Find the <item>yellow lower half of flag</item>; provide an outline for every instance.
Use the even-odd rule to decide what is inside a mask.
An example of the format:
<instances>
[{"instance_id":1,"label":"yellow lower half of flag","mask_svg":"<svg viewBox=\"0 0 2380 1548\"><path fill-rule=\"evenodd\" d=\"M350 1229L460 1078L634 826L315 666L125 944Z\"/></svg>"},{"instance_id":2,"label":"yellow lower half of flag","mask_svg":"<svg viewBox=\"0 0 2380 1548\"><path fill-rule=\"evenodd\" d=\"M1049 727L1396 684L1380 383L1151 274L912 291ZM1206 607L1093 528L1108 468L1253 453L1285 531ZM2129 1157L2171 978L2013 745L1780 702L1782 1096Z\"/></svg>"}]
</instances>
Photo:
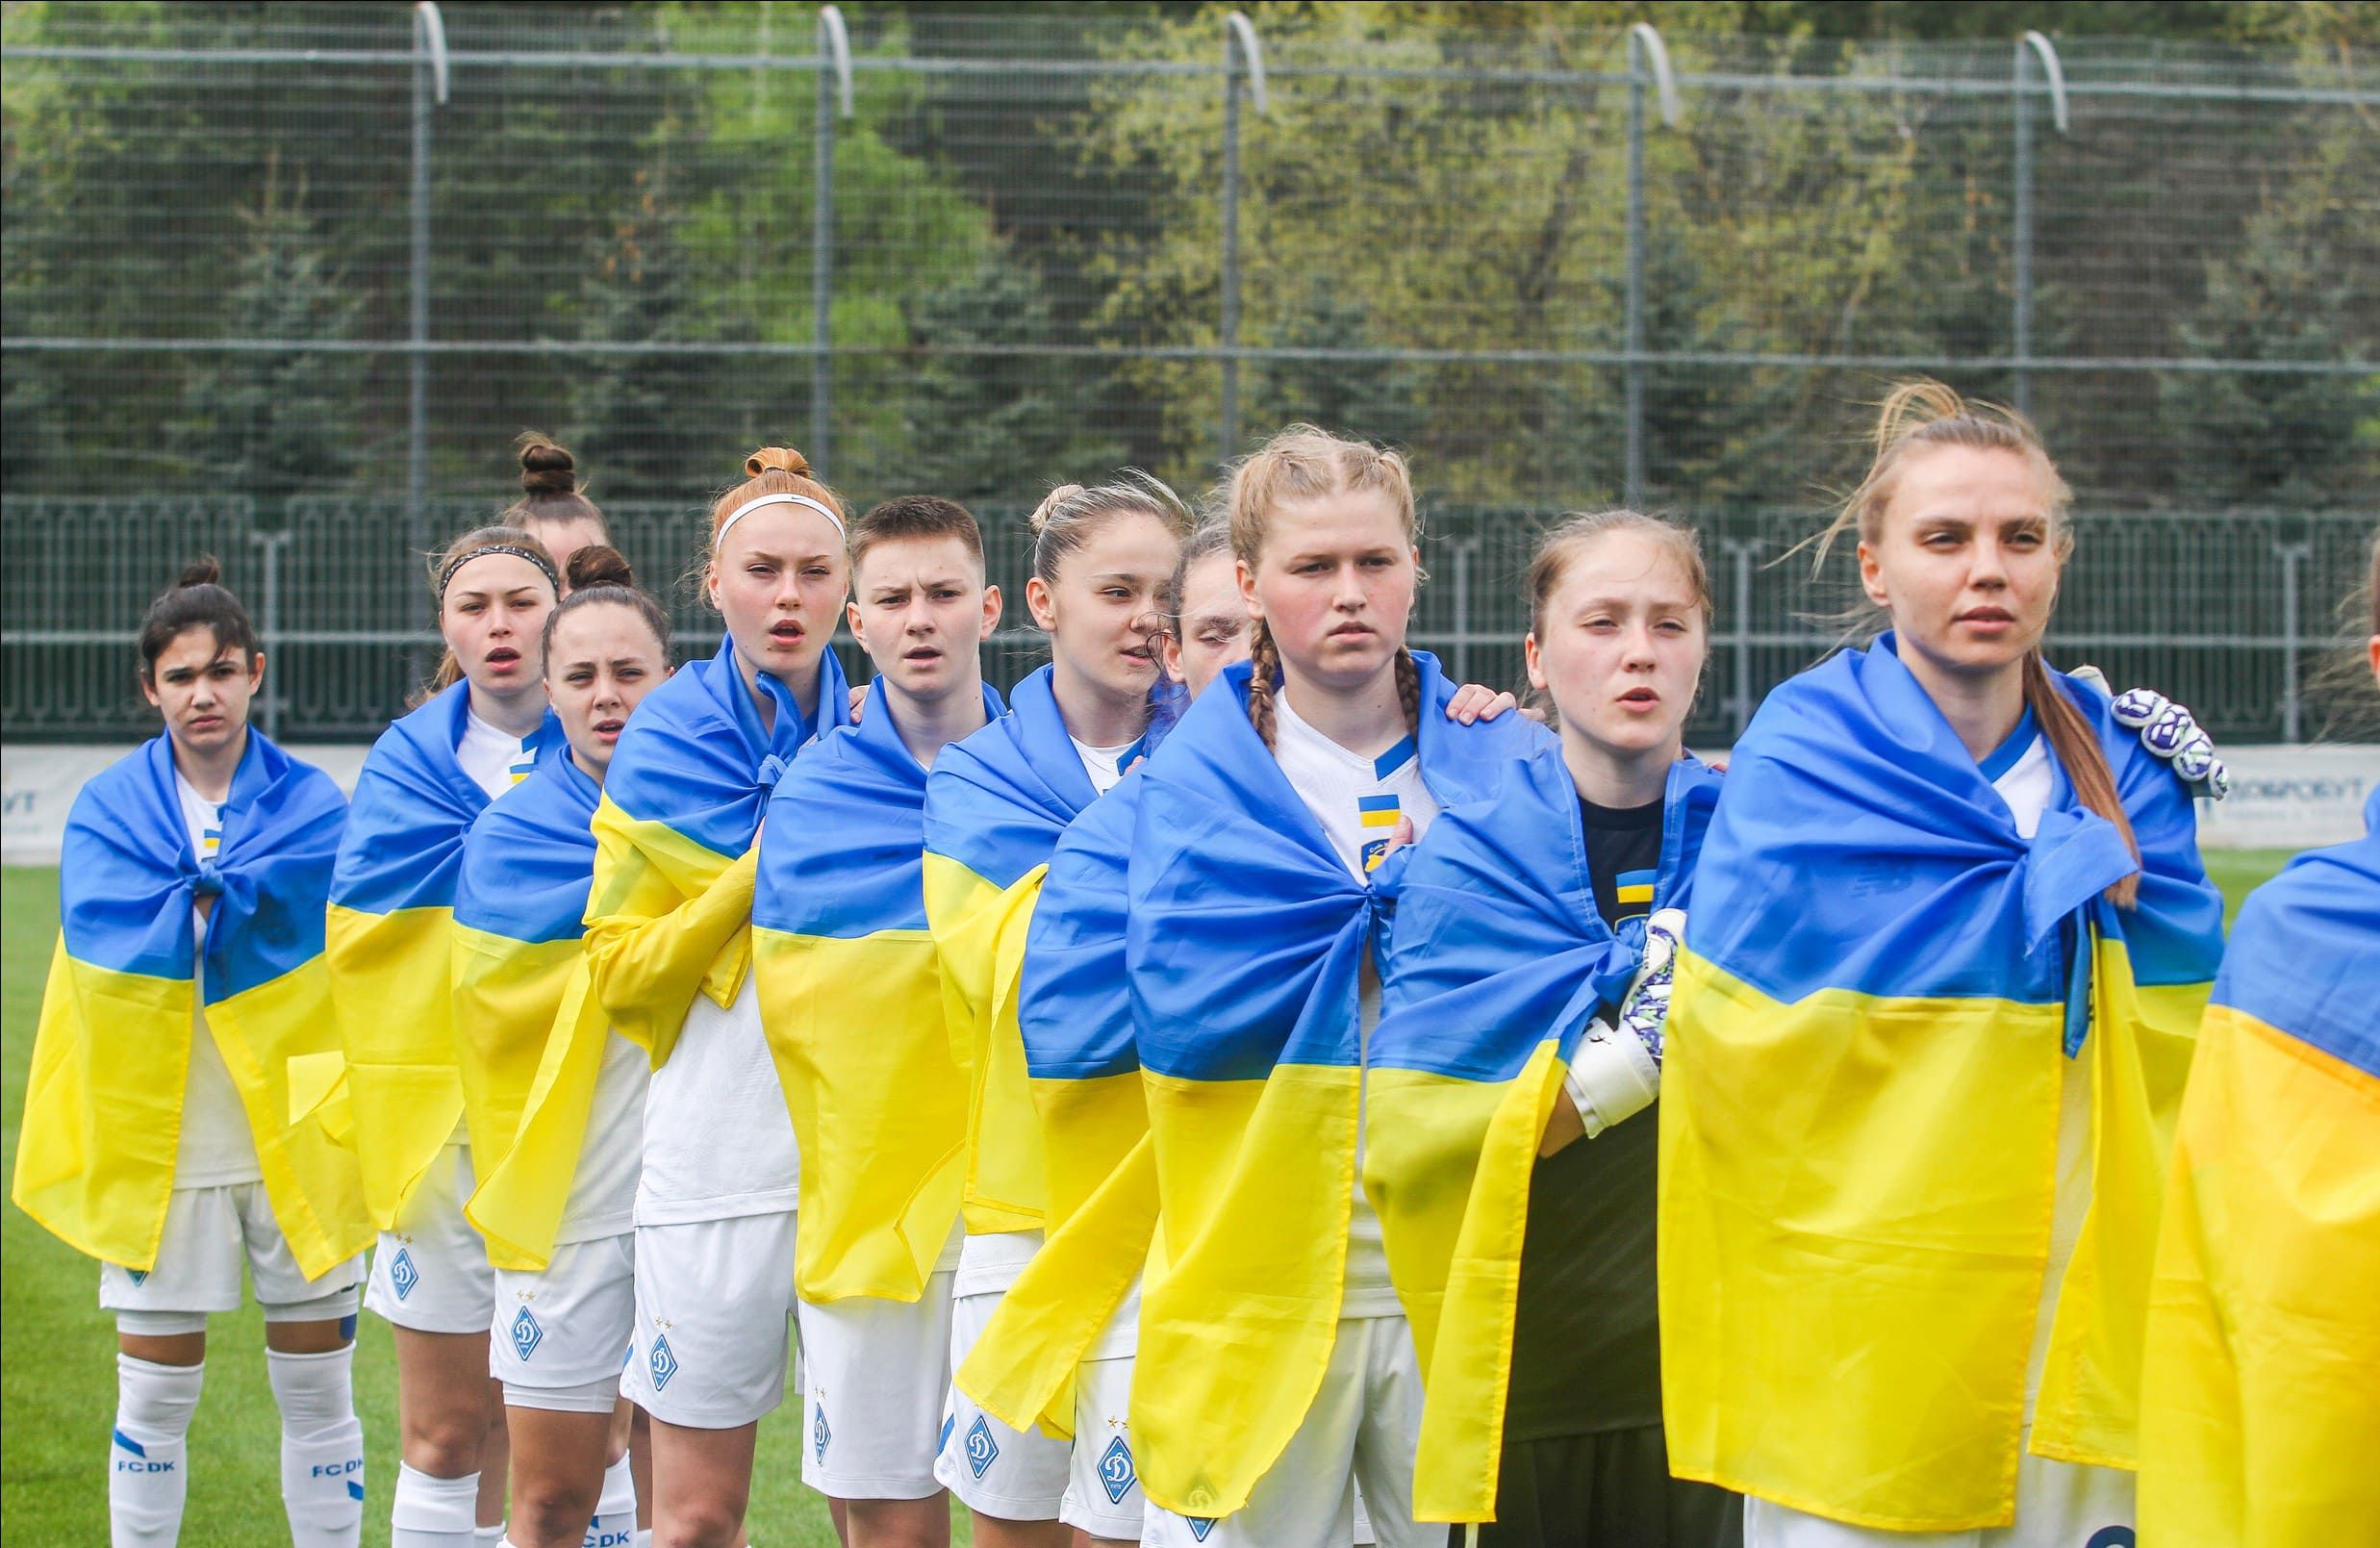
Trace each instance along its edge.
<instances>
[{"instance_id":1,"label":"yellow lower half of flag","mask_svg":"<svg viewBox=\"0 0 2380 1548\"><path fill-rule=\"evenodd\" d=\"M2140 1540L2166 1548L2313 1548L2380 1541L2380 1079L2227 1005L2209 1007L2182 1112L2150 1300L2143 1383L2139 1500Z\"/></svg>"}]
</instances>

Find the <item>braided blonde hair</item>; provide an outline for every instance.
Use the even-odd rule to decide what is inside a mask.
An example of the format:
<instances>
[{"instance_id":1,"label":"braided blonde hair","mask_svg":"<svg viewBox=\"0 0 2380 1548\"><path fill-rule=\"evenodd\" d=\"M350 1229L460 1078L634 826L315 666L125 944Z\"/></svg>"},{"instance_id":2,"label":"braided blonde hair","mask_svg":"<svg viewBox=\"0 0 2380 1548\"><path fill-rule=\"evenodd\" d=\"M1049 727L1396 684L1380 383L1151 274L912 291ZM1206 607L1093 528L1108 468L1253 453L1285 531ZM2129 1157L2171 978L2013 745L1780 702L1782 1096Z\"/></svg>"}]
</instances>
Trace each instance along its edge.
<instances>
[{"instance_id":1,"label":"braided blonde hair","mask_svg":"<svg viewBox=\"0 0 2380 1548\"><path fill-rule=\"evenodd\" d=\"M1408 467L1400 453L1301 423L1287 426L1230 469L1225 493L1231 549L1236 559L1254 570L1274 515L1282 504L1352 493L1374 493L1385 496L1397 514L1407 545L1418 542L1419 524ZM1275 696L1281 680L1279 653L1266 621L1254 622L1248 706L1251 723L1269 749L1276 742ZM1399 695L1408 731L1417 733L1420 722L1420 677L1411 652L1400 645L1395 663Z\"/></svg>"}]
</instances>

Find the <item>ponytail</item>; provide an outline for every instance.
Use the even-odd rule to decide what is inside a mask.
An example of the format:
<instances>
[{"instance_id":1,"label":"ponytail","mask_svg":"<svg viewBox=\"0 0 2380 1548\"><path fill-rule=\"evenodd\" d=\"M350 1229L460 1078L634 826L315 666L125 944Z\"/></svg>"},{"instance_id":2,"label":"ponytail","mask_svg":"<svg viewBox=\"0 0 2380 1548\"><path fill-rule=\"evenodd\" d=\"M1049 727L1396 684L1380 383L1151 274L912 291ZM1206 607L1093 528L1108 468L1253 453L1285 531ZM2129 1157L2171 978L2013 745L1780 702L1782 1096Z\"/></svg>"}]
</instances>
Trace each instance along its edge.
<instances>
[{"instance_id":1,"label":"ponytail","mask_svg":"<svg viewBox=\"0 0 2380 1548\"><path fill-rule=\"evenodd\" d=\"M2082 804L2115 826L2138 865L2140 857L2139 846L2116 790L2114 775L2091 725L2051 677L2040 651L2037 648L2026 655L2021 669L2024 698ZM2107 900L2127 910L2136 906L2141 875L2138 869L2106 889Z\"/></svg>"},{"instance_id":2,"label":"ponytail","mask_svg":"<svg viewBox=\"0 0 2380 1548\"><path fill-rule=\"evenodd\" d=\"M1279 651L1265 619L1254 620L1248 707L1251 723L1268 750L1277 750L1276 708L1274 698L1279 674Z\"/></svg>"}]
</instances>

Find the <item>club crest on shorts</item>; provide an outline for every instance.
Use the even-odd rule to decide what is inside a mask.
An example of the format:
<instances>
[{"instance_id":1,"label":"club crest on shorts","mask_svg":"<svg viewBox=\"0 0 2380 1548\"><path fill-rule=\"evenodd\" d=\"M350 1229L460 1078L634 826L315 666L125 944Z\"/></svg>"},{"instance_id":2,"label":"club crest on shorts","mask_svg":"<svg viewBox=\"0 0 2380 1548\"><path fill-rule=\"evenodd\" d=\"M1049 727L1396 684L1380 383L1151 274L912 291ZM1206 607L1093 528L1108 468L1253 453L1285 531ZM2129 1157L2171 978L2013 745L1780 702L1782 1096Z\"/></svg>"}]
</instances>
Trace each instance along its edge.
<instances>
[{"instance_id":1,"label":"club crest on shorts","mask_svg":"<svg viewBox=\"0 0 2380 1548\"><path fill-rule=\"evenodd\" d=\"M510 1326L509 1332L518 1356L524 1363L530 1359L543 1338L543 1329L528 1307L524 1306L519 1307Z\"/></svg>"},{"instance_id":2,"label":"club crest on shorts","mask_svg":"<svg viewBox=\"0 0 2380 1548\"><path fill-rule=\"evenodd\" d=\"M1118 1505L1136 1484L1136 1470L1130 1450L1122 1435L1112 1437L1109 1445L1101 1454L1098 1463L1099 1479L1112 1505Z\"/></svg>"},{"instance_id":3,"label":"club crest on shorts","mask_svg":"<svg viewBox=\"0 0 2380 1548\"><path fill-rule=\"evenodd\" d=\"M815 1404L812 1427L812 1441L815 1459L822 1463L831 1442L831 1431L822 1404Z\"/></svg>"},{"instance_id":4,"label":"club crest on shorts","mask_svg":"<svg viewBox=\"0 0 2380 1548\"><path fill-rule=\"evenodd\" d=\"M979 1482L999 1455L999 1448L984 1417L978 1413L967 1434L965 1440L966 1457L974 1478Z\"/></svg>"},{"instance_id":5,"label":"club crest on shorts","mask_svg":"<svg viewBox=\"0 0 2380 1548\"><path fill-rule=\"evenodd\" d=\"M391 1284L400 1302L408 1298L412 1289L419 1282L420 1275L411 1256L408 1249L400 1247L392 1261L390 1272Z\"/></svg>"},{"instance_id":6,"label":"club crest on shorts","mask_svg":"<svg viewBox=\"0 0 2380 1548\"><path fill-rule=\"evenodd\" d=\"M679 1368L679 1363L664 1336L657 1337L649 1358L650 1376L656 1392L662 1391Z\"/></svg>"}]
</instances>

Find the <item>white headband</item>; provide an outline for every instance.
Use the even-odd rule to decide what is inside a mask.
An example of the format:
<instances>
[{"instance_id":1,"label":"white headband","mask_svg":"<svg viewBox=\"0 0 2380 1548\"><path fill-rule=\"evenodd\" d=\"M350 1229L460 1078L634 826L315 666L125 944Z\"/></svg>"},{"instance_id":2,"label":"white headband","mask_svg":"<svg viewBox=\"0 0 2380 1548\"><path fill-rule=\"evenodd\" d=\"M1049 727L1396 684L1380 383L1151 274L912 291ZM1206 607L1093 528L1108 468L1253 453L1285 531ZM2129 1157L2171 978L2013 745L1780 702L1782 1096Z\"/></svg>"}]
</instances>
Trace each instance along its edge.
<instances>
[{"instance_id":1,"label":"white headband","mask_svg":"<svg viewBox=\"0 0 2380 1548\"><path fill-rule=\"evenodd\" d=\"M779 493L762 495L746 503L734 511L720 527L714 538L715 550L736 523L748 514L766 507L777 505L792 505L807 508L824 517L835 528L840 536L848 536L843 519L824 503L798 494Z\"/></svg>"}]
</instances>

